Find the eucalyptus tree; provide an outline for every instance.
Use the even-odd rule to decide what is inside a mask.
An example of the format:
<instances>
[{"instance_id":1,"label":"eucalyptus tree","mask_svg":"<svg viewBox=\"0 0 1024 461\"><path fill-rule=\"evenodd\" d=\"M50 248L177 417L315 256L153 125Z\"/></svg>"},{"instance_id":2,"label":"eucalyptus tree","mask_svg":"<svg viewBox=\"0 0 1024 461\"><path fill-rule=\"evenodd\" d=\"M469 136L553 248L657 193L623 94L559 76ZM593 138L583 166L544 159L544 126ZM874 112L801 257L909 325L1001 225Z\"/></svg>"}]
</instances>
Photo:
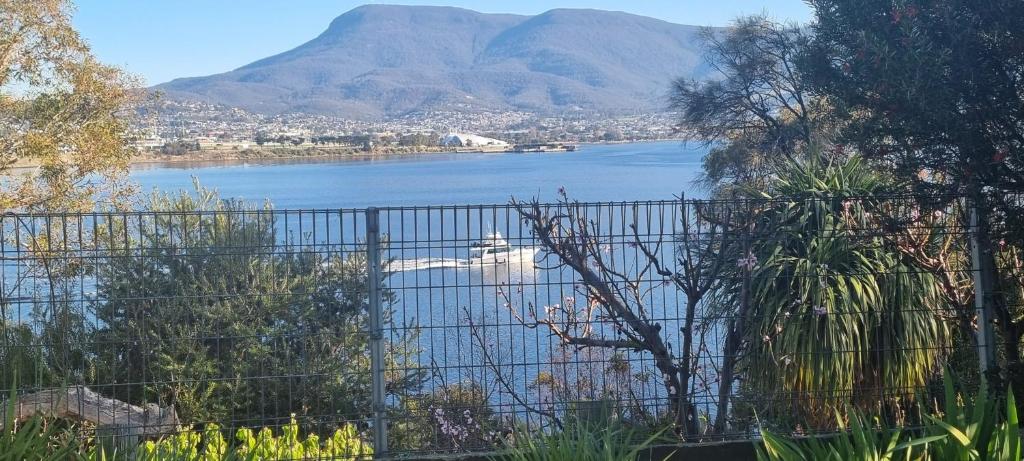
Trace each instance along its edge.
<instances>
[{"instance_id":1,"label":"eucalyptus tree","mask_svg":"<svg viewBox=\"0 0 1024 461\"><path fill-rule=\"evenodd\" d=\"M729 183L761 184L781 162L792 161L798 154L798 148L810 144L823 134L827 112L822 106L822 102L804 82L800 63L809 38L803 29L795 25L779 23L762 16L739 17L728 29L705 28L699 36L705 50L704 61L711 70L710 78L701 80L681 79L674 82L670 96L670 107L679 113L676 129L691 139L711 147L704 159L704 182L711 187L728 187Z\"/></svg>"},{"instance_id":2,"label":"eucalyptus tree","mask_svg":"<svg viewBox=\"0 0 1024 461\"><path fill-rule=\"evenodd\" d=\"M117 202L129 188L123 179L133 150L130 145L129 113L140 95L138 81L120 70L97 61L86 43L73 27L71 19L72 5L68 0L1 0L0 5L0 180L0 209L91 210L96 201ZM26 166L32 169L14 170Z\"/></svg>"}]
</instances>

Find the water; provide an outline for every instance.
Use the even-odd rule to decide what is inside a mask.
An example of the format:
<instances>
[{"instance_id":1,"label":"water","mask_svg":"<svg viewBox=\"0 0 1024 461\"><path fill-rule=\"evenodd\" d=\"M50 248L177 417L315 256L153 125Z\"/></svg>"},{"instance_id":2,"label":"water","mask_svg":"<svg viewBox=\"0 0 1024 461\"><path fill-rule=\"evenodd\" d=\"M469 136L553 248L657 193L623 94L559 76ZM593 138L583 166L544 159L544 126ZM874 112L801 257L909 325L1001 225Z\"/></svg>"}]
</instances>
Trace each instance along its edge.
<instances>
[{"instance_id":1,"label":"water","mask_svg":"<svg viewBox=\"0 0 1024 461\"><path fill-rule=\"evenodd\" d=\"M704 193L694 186L705 150L676 141L582 146L578 152L542 154L427 154L371 159L306 159L224 164L174 164L137 167L131 175L146 189L174 190L191 188L192 177L230 197L258 200L270 199L278 209L324 209L453 204L505 204L511 197L554 202L563 187L572 199L583 201L621 201L662 200L680 196L701 197ZM413 327L420 330L415 342L418 365L436 369L432 375L450 383L474 380L494 392L489 401L503 411L520 412L519 401L510 398L505 387L495 384L495 376L504 375L516 392L534 404L541 398L530 384L543 370L571 382L602 375L607 351L567 351L542 327L527 328L515 317L528 320L529 308L543 310L543 306L571 302L585 305L587 297L579 293L575 275L548 259L515 266L477 267L442 267L393 273L385 281L394 292L394 322L387 326L389 340L400 339ZM381 213L381 231L392 240L383 257L402 261L468 257L470 243L498 230L515 246L537 245L514 210L502 207L479 209L409 210ZM655 317L660 317L674 349L679 347L680 293L647 279L646 303ZM329 223L334 215L302 215L289 224L293 230L301 222L306 232L338 242L362 238L361 213L356 212L350 231ZM605 216L603 234L622 233L631 209L611 207L595 215ZM639 269L637 254L620 235L613 243L622 271L633 274ZM673 216L669 208L644 208L640 213L668 219L650 223L652 235L672 235ZM660 402L661 393L656 380L634 388L645 402ZM654 372L648 355L626 352L634 372ZM666 261L671 260L671 244L660 248ZM480 335L474 337L472 323L480 326Z\"/></svg>"},{"instance_id":2,"label":"water","mask_svg":"<svg viewBox=\"0 0 1024 461\"><path fill-rule=\"evenodd\" d=\"M270 198L277 209L328 209L396 206L507 203L511 197L555 201L562 186L577 201L632 201L671 199L685 192L687 197L700 197L702 192L693 187L704 151L675 142L589 145L574 153L530 154L427 154L377 159L347 160L311 159L223 164L179 164L139 166L131 174L146 190L189 190L194 176L205 186L219 189L222 196L259 201ZM407 337L413 330L417 365L434 370L429 386L473 380L492 393L489 400L499 412L522 414L521 401L510 396L513 391L534 406L545 398L531 384L543 371L568 382L599 382L610 354L604 350L580 351L562 348L543 326L527 326L531 311L543 312L550 305L587 306L588 299L576 282L577 277L555 261L539 257L535 261L486 267L448 266L391 273L384 282L394 291L393 320L386 327L390 342ZM381 211L381 232L390 237L383 260L468 259L471 243L497 230L515 247L535 247L537 243L514 209L500 206L477 208ZM365 232L362 212L309 211L284 214L274 222L283 236L306 236L312 244L302 249L324 252L356 252ZM623 232L634 215L632 206L618 205L591 209L616 270L635 276L643 262ZM665 327L665 338L678 350L681 295L648 271L642 285L647 311ZM639 229L645 241L671 239L678 219L675 205L642 205ZM656 379L632 388L643 402L658 403L664 398ZM650 356L626 351L624 355L634 372L654 373ZM140 229L155 226L151 216L140 216L127 228ZM12 262L0 277L20 276L22 269ZM670 243L659 247L664 261L671 261L673 248ZM82 292L92 291L92 281L83 279ZM609 333L602 321L598 320L597 332ZM498 376L508 381L498 385Z\"/></svg>"},{"instance_id":3,"label":"water","mask_svg":"<svg viewBox=\"0 0 1024 461\"><path fill-rule=\"evenodd\" d=\"M370 206L392 206L507 203L512 196L521 199L537 197L544 201L555 201L562 186L573 199L584 201L609 201L670 199L685 192L687 197L702 195L692 184L700 171L703 149L677 141L605 145L586 145L572 153L426 154L371 159L345 160L329 159L275 160L237 164L158 164L135 167L131 175L144 189L177 190L191 188L192 177L196 177L204 186L217 188L223 196L257 200L270 199L277 208L358 208Z\"/></svg>"}]
</instances>

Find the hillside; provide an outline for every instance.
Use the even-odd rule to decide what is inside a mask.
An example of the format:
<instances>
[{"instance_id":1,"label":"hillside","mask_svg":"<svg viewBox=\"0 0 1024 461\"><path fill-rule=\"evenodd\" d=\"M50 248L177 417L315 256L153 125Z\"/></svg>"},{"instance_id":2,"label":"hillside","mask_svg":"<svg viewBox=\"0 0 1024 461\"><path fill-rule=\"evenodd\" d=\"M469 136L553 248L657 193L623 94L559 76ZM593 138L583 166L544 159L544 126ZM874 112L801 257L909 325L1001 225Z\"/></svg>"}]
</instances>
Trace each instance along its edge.
<instances>
[{"instance_id":1,"label":"hillside","mask_svg":"<svg viewBox=\"0 0 1024 461\"><path fill-rule=\"evenodd\" d=\"M560 113L577 110L618 113L661 109L672 78L682 76L700 78L705 74L696 37L697 28L619 12L558 9L534 16L487 14L451 7L367 5L352 10L336 18L321 35L298 47L221 74L175 80L155 87L174 99L194 99L236 107L267 114L298 112L370 119L428 110L514 109L542 113Z\"/></svg>"}]
</instances>

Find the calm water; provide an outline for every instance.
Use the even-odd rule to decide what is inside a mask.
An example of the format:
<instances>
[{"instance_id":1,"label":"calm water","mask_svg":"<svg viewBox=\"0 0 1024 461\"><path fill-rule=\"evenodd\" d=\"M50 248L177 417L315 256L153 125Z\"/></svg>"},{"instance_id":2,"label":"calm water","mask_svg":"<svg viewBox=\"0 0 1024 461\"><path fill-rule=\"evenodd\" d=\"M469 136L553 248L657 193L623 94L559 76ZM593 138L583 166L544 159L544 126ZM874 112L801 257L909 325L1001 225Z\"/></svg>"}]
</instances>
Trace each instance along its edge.
<instances>
[{"instance_id":1,"label":"calm water","mask_svg":"<svg viewBox=\"0 0 1024 461\"><path fill-rule=\"evenodd\" d=\"M572 198L584 201L615 201L657 199L670 199L685 192L688 197L702 194L693 186L704 150L675 141L609 145L584 145L578 152L547 154L426 154L383 159L278 161L228 165L149 165L136 168L131 175L147 190L154 188L165 190L190 189L193 175L205 186L218 188L224 197L237 197L253 200L271 199L277 208L359 208L369 206L388 206L507 203L511 197L524 198L538 197L546 202L556 200L558 187L564 187Z\"/></svg>"},{"instance_id":2,"label":"calm water","mask_svg":"<svg viewBox=\"0 0 1024 461\"><path fill-rule=\"evenodd\" d=\"M371 160L310 160L229 165L174 165L138 167L131 175L147 189L190 189L193 175L205 186L218 188L223 196L254 200L271 199L277 209L326 209L392 206L507 203L511 197L556 201L559 187L564 187L572 198L584 201L666 200L682 194L699 197L703 193L693 186L704 150L673 142L587 146L574 153L542 154L430 154ZM385 282L395 293L393 323L388 327L391 341L418 329L415 344L419 366L437 367L447 383L475 380L496 391L490 401L505 411L519 411L518 402L494 386L494 373L486 364L497 364L516 391L534 403L541 397L529 385L542 370L570 381L601 374L606 356L578 356L603 352L565 351L544 329L528 328L515 318L528 318L529 309L562 303L586 303L571 273L544 259L490 267L448 268L392 273ZM536 246L529 231L512 209L500 207L479 209L409 210L381 213L382 232L391 237L384 259L468 258L471 243L492 231L499 231L515 246ZM289 231L304 226L302 233L311 233L318 242L353 243L362 237L361 213L293 214ZM645 305L666 327L666 338L678 347L680 293L664 287L660 280L646 281ZM671 237L674 218L671 208L641 208L640 216L655 216L654 222L641 225L640 232ZM639 256L620 236L607 256L618 270L632 274L638 270ZM605 235L624 231L632 207L602 207ZM624 354L637 372L653 370L649 357L628 352ZM635 388L645 400L661 395L656 381ZM671 245L660 247L666 260L671 260ZM470 322L480 326L480 336L473 336Z\"/></svg>"}]
</instances>

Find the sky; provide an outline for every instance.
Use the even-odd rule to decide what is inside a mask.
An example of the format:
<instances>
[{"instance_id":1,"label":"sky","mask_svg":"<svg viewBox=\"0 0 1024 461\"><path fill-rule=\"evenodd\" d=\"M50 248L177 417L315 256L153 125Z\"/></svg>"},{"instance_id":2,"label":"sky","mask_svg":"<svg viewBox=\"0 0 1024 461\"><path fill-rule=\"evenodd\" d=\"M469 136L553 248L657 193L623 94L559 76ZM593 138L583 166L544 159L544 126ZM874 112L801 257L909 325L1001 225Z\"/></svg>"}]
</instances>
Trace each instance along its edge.
<instances>
[{"instance_id":1,"label":"sky","mask_svg":"<svg viewBox=\"0 0 1024 461\"><path fill-rule=\"evenodd\" d=\"M801 0L527 0L487 0L467 1L445 0L404 0L388 2L334 0L77 0L74 24L102 61L119 66L143 78L148 86L183 77L206 75L228 71L256 60L291 49L319 35L334 18L360 5L368 3L390 3L455 6L490 13L538 14L553 8L590 8L621 11L648 16L680 24L723 26L742 14L766 13L778 19L805 23L811 16L810 8Z\"/></svg>"}]
</instances>

